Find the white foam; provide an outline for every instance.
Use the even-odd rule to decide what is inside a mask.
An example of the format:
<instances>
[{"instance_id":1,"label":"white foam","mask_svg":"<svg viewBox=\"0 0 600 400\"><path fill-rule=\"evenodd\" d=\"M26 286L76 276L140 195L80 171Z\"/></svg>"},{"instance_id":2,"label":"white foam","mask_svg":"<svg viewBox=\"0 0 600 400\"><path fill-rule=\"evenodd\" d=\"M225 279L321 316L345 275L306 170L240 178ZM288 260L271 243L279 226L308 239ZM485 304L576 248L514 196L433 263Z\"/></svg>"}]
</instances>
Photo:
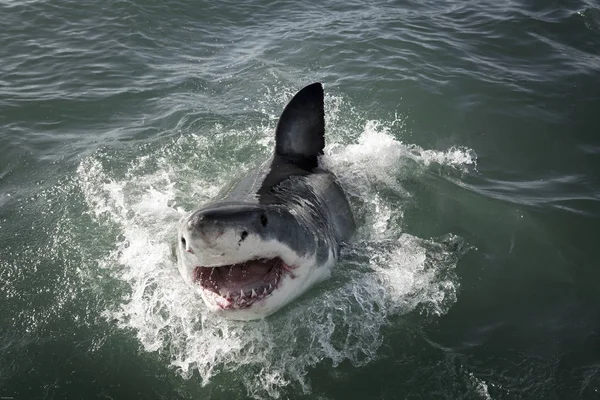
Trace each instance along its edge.
<instances>
[{"instance_id":1,"label":"white foam","mask_svg":"<svg viewBox=\"0 0 600 400\"><path fill-rule=\"evenodd\" d=\"M481 396L480 398L484 400L493 400L489 392L488 384L482 379L478 378L472 373L468 373L468 375L470 382L473 387L474 391L477 395Z\"/></svg>"},{"instance_id":2,"label":"white foam","mask_svg":"<svg viewBox=\"0 0 600 400\"><path fill-rule=\"evenodd\" d=\"M437 163L441 165L446 165L461 168L470 165L476 166L476 157L473 151L465 147L460 147L452 146L449 150L441 152L442 151L425 150L418 146L412 145L410 147L413 153L419 159L427 166L433 163Z\"/></svg>"},{"instance_id":3,"label":"white foam","mask_svg":"<svg viewBox=\"0 0 600 400\"><path fill-rule=\"evenodd\" d=\"M349 192L359 221L373 221L359 226L355 245L346 251L343 264L334 270L332 279L266 320L249 322L223 320L207 312L201 298L186 286L179 274L170 247L180 215L212 197L241 169L252 167L254 161L240 162L230 156L253 144L255 153L267 155L274 126L251 128L246 132L230 132L218 126L201 136L192 134L182 136L158 150L149 150L145 156L131 162L124 173L110 170L111 161L97 154L83 161L78 170L79 182L92 215L99 223L117 227L119 234L117 249L99 263L103 268L129 285L130 293L124 297L120 308L106 310L106 318L116 318L120 327L133 329L145 350L167 353L173 367L185 378L191 378L196 370L204 386L219 375L244 385L250 397L260 398L281 396L288 385L310 392L310 383L306 374L321 361L336 366L345 360L359 367L375 359L383 340L382 329L392 317L420 308L434 314L444 313L455 300L457 284L453 274L456 260L454 253L440 242L420 239L402 232L402 210L394 199L411 197L401 184L404 178L417 175L432 162L455 167L475 162L471 151L457 148L438 152L403 144L394 137L391 127L376 121L366 121L361 131L352 133L349 143L342 124L344 108L339 100L328 119L328 129L332 131L322 163L336 173ZM252 137L253 141L240 141L238 137ZM227 159L222 158L223 148L227 148Z\"/></svg>"}]
</instances>

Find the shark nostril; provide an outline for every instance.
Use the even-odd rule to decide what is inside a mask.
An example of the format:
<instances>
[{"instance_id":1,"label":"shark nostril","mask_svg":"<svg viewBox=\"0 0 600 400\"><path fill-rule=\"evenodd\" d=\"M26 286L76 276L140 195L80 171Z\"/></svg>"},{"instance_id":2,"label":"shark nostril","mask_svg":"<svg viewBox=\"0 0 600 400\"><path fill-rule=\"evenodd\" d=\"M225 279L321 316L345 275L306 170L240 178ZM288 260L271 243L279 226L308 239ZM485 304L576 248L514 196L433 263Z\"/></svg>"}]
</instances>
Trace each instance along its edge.
<instances>
[{"instance_id":1,"label":"shark nostril","mask_svg":"<svg viewBox=\"0 0 600 400\"><path fill-rule=\"evenodd\" d=\"M184 248L186 247L186 241L184 237L181 237L181 243Z\"/></svg>"},{"instance_id":2,"label":"shark nostril","mask_svg":"<svg viewBox=\"0 0 600 400\"><path fill-rule=\"evenodd\" d=\"M264 228L265 227L267 226L268 222L267 216L265 214L261 214L260 218L261 224L262 224Z\"/></svg>"},{"instance_id":3,"label":"shark nostril","mask_svg":"<svg viewBox=\"0 0 600 400\"><path fill-rule=\"evenodd\" d=\"M241 243L245 240L248 235L248 232L247 231L243 231L241 234L241 237L239 241L238 242L238 246L241 246Z\"/></svg>"}]
</instances>

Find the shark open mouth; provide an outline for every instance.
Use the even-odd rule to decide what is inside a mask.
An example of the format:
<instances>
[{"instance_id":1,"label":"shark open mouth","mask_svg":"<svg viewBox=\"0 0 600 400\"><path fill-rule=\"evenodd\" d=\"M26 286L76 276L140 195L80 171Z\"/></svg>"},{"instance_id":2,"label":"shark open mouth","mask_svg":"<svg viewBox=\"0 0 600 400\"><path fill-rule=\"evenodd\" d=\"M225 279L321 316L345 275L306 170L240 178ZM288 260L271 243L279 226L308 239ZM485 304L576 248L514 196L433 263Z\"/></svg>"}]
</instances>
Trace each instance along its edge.
<instances>
[{"instance_id":1,"label":"shark open mouth","mask_svg":"<svg viewBox=\"0 0 600 400\"><path fill-rule=\"evenodd\" d=\"M283 275L288 272L293 278L292 267L286 264L279 258L272 259L257 259L238 264L211 267L195 266L193 280L200 285L206 294L210 296L222 309L236 309L247 308L256 302L269 296L277 287Z\"/></svg>"}]
</instances>

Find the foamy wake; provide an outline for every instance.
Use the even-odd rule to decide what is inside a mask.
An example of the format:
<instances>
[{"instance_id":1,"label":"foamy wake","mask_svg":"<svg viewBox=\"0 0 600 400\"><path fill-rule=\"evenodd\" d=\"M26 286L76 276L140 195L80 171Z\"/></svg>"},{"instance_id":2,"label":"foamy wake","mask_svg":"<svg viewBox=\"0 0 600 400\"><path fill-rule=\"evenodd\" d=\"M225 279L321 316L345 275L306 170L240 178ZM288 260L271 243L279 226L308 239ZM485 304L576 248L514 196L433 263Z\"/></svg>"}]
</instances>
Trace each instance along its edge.
<instances>
[{"instance_id":1,"label":"foamy wake","mask_svg":"<svg viewBox=\"0 0 600 400\"><path fill-rule=\"evenodd\" d=\"M272 128L259 128L242 132L227 131L217 125L207 136L185 135L133 162L121 172L111 169L111 159L97 154L83 161L78 169L79 183L93 218L119 232L115 250L100 262L99 266L130 286L130 293L123 299L121 308L105 310L106 318L115 318L121 327L134 330L145 350L165 353L177 371L186 379L198 374L202 384L226 382L228 386L243 386L250 397L261 398L282 396L286 386L299 387L306 393L310 391L309 372L315 365L325 362L335 367L345 360L358 367L374 360L383 341L382 328L388 324L391 317L417 310L433 315L444 313L455 302L458 283L454 274L455 264L462 251L461 240L451 235L435 240L421 239L402 232L402 208L382 192L391 192L404 199L411 195L402 188L403 179L417 176L433 163L460 169L476 161L469 149L454 148L439 152L404 144L395 139L389 127L377 122L366 122L350 143L342 143L346 136L341 125L330 119L328 125L329 144L321 162L336 173L349 194L360 226L353 244L344 250L341 262L334 270L332 279L316 288L290 306L263 321L239 322L224 320L207 313L201 299L185 286L177 271L171 247L176 235L176 224L180 216L215 195L219 189L242 170L252 167L251 161L240 161L230 155L241 154L249 145L258 158L268 156L272 143Z\"/></svg>"}]
</instances>

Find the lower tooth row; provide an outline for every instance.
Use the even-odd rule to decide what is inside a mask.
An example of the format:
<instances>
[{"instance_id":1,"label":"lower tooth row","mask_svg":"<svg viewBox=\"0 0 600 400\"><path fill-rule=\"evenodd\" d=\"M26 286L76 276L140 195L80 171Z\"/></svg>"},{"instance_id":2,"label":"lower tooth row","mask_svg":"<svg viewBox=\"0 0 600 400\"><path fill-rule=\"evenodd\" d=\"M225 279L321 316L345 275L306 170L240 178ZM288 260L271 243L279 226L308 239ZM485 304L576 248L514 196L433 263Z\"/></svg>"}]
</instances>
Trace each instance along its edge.
<instances>
[{"instance_id":1,"label":"lower tooth row","mask_svg":"<svg viewBox=\"0 0 600 400\"><path fill-rule=\"evenodd\" d=\"M256 298L261 299L268 295L268 291L272 289L272 284L269 284L268 290L266 287L263 290L262 294L258 294L255 289L251 289L251 299L255 299ZM241 288L240 292L240 296L235 299L233 300L239 303L241 299L245 301L246 293ZM226 293L221 297L223 297L228 300L232 300L232 294L230 293Z\"/></svg>"}]
</instances>

